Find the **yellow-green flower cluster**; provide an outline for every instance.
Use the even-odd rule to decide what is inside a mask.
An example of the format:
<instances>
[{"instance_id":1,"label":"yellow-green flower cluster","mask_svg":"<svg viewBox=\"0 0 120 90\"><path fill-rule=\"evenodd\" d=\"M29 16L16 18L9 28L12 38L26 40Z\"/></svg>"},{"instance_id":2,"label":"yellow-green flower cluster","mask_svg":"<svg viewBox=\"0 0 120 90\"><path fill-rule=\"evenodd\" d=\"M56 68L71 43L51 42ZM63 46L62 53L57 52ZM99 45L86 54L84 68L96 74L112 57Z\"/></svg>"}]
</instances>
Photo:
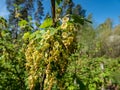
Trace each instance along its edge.
<instances>
[{"instance_id":1,"label":"yellow-green flower cluster","mask_svg":"<svg viewBox=\"0 0 120 90\"><path fill-rule=\"evenodd\" d=\"M66 29L68 25L67 23L69 20L70 19L66 16L62 18L62 22L61 29Z\"/></svg>"},{"instance_id":2,"label":"yellow-green flower cluster","mask_svg":"<svg viewBox=\"0 0 120 90\"><path fill-rule=\"evenodd\" d=\"M29 84L31 90L33 90L35 85L35 81L39 78L40 78L40 75L42 75L43 71L42 72L43 68L45 69L44 72L46 74L45 85L45 90L51 90L50 87L51 89L53 85L56 81L56 73L60 75L61 77L65 72L68 60L68 58L70 54L74 48L75 47L72 47L74 43L75 36L74 29L74 25L72 24L68 24L69 19L66 15L62 20L63 22L60 29L62 30L51 29L53 30L48 30L44 33L42 34L41 38L31 40L27 46L26 53L25 51L26 61L26 68L29 74L28 80ZM52 32L57 31L54 33Z\"/></svg>"}]
</instances>

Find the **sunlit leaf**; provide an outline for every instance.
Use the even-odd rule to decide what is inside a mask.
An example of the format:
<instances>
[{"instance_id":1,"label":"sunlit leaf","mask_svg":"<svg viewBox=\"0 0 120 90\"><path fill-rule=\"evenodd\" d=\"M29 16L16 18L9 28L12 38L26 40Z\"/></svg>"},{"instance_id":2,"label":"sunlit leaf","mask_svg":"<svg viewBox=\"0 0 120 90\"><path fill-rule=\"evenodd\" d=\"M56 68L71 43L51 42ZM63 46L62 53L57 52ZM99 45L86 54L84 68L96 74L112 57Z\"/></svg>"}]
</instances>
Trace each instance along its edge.
<instances>
[{"instance_id":1,"label":"sunlit leaf","mask_svg":"<svg viewBox=\"0 0 120 90\"><path fill-rule=\"evenodd\" d=\"M45 20L44 21L40 26L40 28L46 28L52 26L52 19L50 18L48 18Z\"/></svg>"}]
</instances>

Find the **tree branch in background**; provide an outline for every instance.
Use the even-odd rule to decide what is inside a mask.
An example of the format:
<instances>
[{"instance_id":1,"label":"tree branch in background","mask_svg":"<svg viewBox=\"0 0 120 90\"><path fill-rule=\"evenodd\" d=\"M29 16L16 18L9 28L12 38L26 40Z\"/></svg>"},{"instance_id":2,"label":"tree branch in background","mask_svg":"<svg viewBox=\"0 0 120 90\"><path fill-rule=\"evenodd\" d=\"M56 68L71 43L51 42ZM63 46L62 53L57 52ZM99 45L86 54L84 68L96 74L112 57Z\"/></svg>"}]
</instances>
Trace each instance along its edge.
<instances>
[{"instance_id":1,"label":"tree branch in background","mask_svg":"<svg viewBox=\"0 0 120 90\"><path fill-rule=\"evenodd\" d=\"M51 0L51 5L52 15L53 25L55 28L56 24L55 17L56 19L55 12L55 0Z\"/></svg>"}]
</instances>

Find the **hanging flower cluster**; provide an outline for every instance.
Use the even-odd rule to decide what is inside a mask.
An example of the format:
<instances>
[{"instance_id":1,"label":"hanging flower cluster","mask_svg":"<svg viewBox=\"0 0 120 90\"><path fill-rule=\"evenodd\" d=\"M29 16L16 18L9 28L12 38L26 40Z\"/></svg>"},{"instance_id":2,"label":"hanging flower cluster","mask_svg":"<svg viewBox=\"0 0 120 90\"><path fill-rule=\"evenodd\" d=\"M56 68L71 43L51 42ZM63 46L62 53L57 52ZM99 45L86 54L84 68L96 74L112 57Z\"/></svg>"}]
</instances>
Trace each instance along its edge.
<instances>
[{"instance_id":1,"label":"hanging flower cluster","mask_svg":"<svg viewBox=\"0 0 120 90\"><path fill-rule=\"evenodd\" d=\"M60 28L55 28L57 29L51 28L48 29L43 31L38 31L41 32L36 34L36 32L30 35L30 37L33 37L33 34L35 37L29 40L29 45L28 43L27 47L25 51L26 60L26 68L28 72L28 82L30 89L31 90L32 90L35 88L36 82L41 82L41 77L43 73L47 75L46 76L44 84L44 90L51 90L54 84L54 83L58 83L59 86L59 82L58 79L62 78L65 73L67 65L69 60L68 59L70 55L74 50L75 38L75 29L74 24L70 23L69 22L69 18L65 16L62 20L62 24L61 24Z\"/></svg>"}]
</instances>

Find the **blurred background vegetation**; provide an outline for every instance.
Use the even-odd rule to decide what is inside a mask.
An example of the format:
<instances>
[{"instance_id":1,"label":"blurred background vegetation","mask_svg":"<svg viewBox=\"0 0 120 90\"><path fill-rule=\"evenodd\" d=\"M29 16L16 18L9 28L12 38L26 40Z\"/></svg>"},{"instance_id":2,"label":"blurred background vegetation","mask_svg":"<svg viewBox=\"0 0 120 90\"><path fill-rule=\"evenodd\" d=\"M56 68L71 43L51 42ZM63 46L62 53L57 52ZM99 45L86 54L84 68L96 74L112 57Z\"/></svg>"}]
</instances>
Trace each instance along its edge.
<instances>
[{"instance_id":1,"label":"blurred background vegetation","mask_svg":"<svg viewBox=\"0 0 120 90\"><path fill-rule=\"evenodd\" d=\"M105 22L95 27L92 25L93 19L92 14L86 16L85 10L82 8L80 4L75 5L73 0L56 0L57 4L56 8L55 9L56 18L56 22L59 21L59 18L63 18L66 15L76 15L80 17L81 19L73 17L75 19L74 23L80 22L80 26L76 24L77 29L76 40L77 45L74 48L77 50L68 58L72 58L71 59L66 67L66 71L62 79L64 82L65 90L119 90L120 84L120 30L120 26L119 24L114 27L113 28L113 23L111 19L109 18L105 20ZM6 0L7 8L10 14L9 13L9 18L10 19L6 20L2 17L0 17L0 90L29 90L27 79L28 73L26 70L25 63L26 65L26 59L25 55L24 50L27 46L26 45L30 42L27 39L31 33L35 33L37 39L37 34L39 38L39 36L36 31L43 30L45 30L40 27L46 28L50 26L51 28L52 26L51 21L52 15L48 13L46 14L44 13L43 0ZM52 89L53 90L63 90L57 88L57 85L54 85ZM37 88L31 89L32 90L41 90L39 85L35 87ZM56 26L59 27L60 23L57 23ZM44 20L49 20L46 22L44 22ZM34 36L30 37L34 39ZM42 21L45 24L43 25L42 23ZM44 77L39 77L42 78Z\"/></svg>"}]
</instances>

